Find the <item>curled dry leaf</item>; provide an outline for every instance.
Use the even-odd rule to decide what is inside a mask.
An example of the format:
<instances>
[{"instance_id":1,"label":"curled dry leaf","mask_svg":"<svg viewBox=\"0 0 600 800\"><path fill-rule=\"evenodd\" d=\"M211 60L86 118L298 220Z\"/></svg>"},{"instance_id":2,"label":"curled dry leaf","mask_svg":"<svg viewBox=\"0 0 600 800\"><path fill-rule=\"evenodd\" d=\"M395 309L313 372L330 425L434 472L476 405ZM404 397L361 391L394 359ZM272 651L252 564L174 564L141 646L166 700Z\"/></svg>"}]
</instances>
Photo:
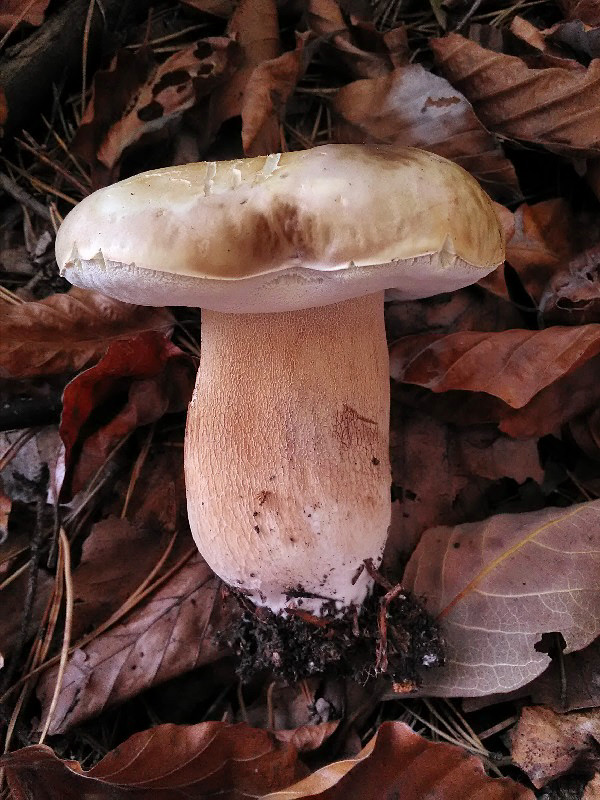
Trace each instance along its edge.
<instances>
[{"instance_id":1,"label":"curled dry leaf","mask_svg":"<svg viewBox=\"0 0 600 800\"><path fill-rule=\"evenodd\" d=\"M24 23L34 26L38 26L43 23L46 10L49 4L50 0L33 0L33 2L24 2L24 0L1 0L0 5L0 33L4 33L15 26Z\"/></svg>"},{"instance_id":2,"label":"curled dry leaf","mask_svg":"<svg viewBox=\"0 0 600 800\"><path fill-rule=\"evenodd\" d=\"M239 67L216 95L211 108L212 118L211 123L215 132L224 121L241 114L247 85L254 69L265 61L276 59L280 54L279 31L276 0L240 0L227 28L227 33L238 45L240 52Z\"/></svg>"},{"instance_id":3,"label":"curled dry leaf","mask_svg":"<svg viewBox=\"0 0 600 800\"><path fill-rule=\"evenodd\" d=\"M0 320L0 377L14 378L53 375L77 371L98 360L106 351L111 342L131 336L142 331L155 330L168 334L173 324L173 317L166 309L152 308L124 303L107 297L97 292L74 288L67 294L57 294L40 301L6 307Z\"/></svg>"},{"instance_id":4,"label":"curled dry leaf","mask_svg":"<svg viewBox=\"0 0 600 800\"><path fill-rule=\"evenodd\" d=\"M295 89L307 66L310 57L307 45L309 34L302 34L298 36L296 49L271 60L264 61L255 68L247 81L242 106L242 142L246 156L266 155L281 150L280 125L284 118L286 104Z\"/></svg>"},{"instance_id":5,"label":"curled dry leaf","mask_svg":"<svg viewBox=\"0 0 600 800\"><path fill-rule=\"evenodd\" d=\"M512 734L512 759L528 776L536 788L540 788L559 777L574 771L591 774L600 769L600 712L596 709L591 711L560 714L542 706L523 708L518 723Z\"/></svg>"},{"instance_id":6,"label":"curled dry leaf","mask_svg":"<svg viewBox=\"0 0 600 800\"><path fill-rule=\"evenodd\" d=\"M261 800L377 800L400 797L404 800L421 800L426 797L438 800L476 800L484 797L488 800L533 800L534 796L531 791L507 778L493 779L487 776L479 759L456 746L428 741L402 722L384 722L375 736L355 758L332 763L287 789L269 794Z\"/></svg>"},{"instance_id":7,"label":"curled dry leaf","mask_svg":"<svg viewBox=\"0 0 600 800\"><path fill-rule=\"evenodd\" d=\"M469 102L444 79L433 74L419 65L410 65L396 69L388 75L370 80L360 80L343 87L333 99L332 108L341 119L336 131L338 141L361 142L366 141L423 148L455 161L479 179L494 196L508 200L520 198L520 190L514 168L494 138L482 125Z\"/></svg>"},{"instance_id":8,"label":"curled dry leaf","mask_svg":"<svg viewBox=\"0 0 600 800\"><path fill-rule=\"evenodd\" d=\"M387 37L364 24L347 24L336 0L310 0L307 9L307 20L310 29L323 40L321 50L323 57L334 66L342 65L352 77L363 78L372 78L382 76L388 73L394 64L392 56L388 51L392 44L392 37ZM364 48L359 40L368 37L371 41L371 49ZM399 52L395 49L394 58L398 58ZM406 52L408 56L408 46Z\"/></svg>"},{"instance_id":9,"label":"curled dry leaf","mask_svg":"<svg viewBox=\"0 0 600 800\"><path fill-rule=\"evenodd\" d=\"M126 435L140 426L149 424L161 418L164 414L184 410L191 397L195 376L195 368L192 359L157 331L148 331L133 338L112 343L106 354L97 365L83 372L67 385L64 394L60 434L64 444L67 476L63 488L63 501L69 493L78 492L106 461L113 448ZM112 401L118 410L110 420L106 422L107 409ZM102 420L95 425L95 415Z\"/></svg>"},{"instance_id":10,"label":"curled dry leaf","mask_svg":"<svg viewBox=\"0 0 600 800\"><path fill-rule=\"evenodd\" d=\"M539 144L554 152L569 156L592 157L600 155L600 106L597 102L597 95L600 84L600 60L592 61L584 72L556 67L544 69L531 69L519 58L488 50L458 34L454 33L431 41L437 64L450 82L468 98L483 123L492 131L514 139Z\"/></svg>"},{"instance_id":11,"label":"curled dry leaf","mask_svg":"<svg viewBox=\"0 0 600 800\"><path fill-rule=\"evenodd\" d=\"M339 720L331 720L333 721L310 725L303 725L295 729L279 730L273 732L274 737L280 742L292 744L299 752L310 752L319 748L335 731L339 724Z\"/></svg>"},{"instance_id":12,"label":"curled dry leaf","mask_svg":"<svg viewBox=\"0 0 600 800\"><path fill-rule=\"evenodd\" d=\"M529 436L545 434L594 405L599 396L593 376L597 373L597 358L600 353L600 325L591 324L577 327L554 327L537 331L519 329L490 333L467 331L446 335L426 334L404 337L392 346L390 354L391 375L394 380L420 385L436 393L459 389L479 393L474 402L481 406L479 413L472 408L456 408L455 420L469 422L469 415L475 413L470 422L499 421L501 430L512 436Z\"/></svg>"},{"instance_id":13,"label":"curled dry leaf","mask_svg":"<svg viewBox=\"0 0 600 800\"><path fill-rule=\"evenodd\" d=\"M549 508L530 513L499 515L477 523L433 528L425 532L406 567L403 584L424 600L426 607L440 622L447 642L446 665L424 674L423 686L426 693L443 696L473 696L512 691L537 677L550 663L549 657L535 648L543 633L558 631L564 636L567 652L584 648L600 633L600 589L597 578L600 568L600 500L565 509Z\"/></svg>"},{"instance_id":14,"label":"curled dry leaf","mask_svg":"<svg viewBox=\"0 0 600 800\"><path fill-rule=\"evenodd\" d=\"M15 800L79 800L86 798L97 800L126 800L143 797L155 800L198 800L217 795L224 800L253 800L266 793L288 785L306 772L292 746L279 743L265 731L251 728L244 724L230 725L219 722L205 722L195 725L180 725L164 724L134 735L103 758L97 765L85 772L77 762L59 760L48 746L35 745L0 758L0 768L4 768Z\"/></svg>"},{"instance_id":15,"label":"curled dry leaf","mask_svg":"<svg viewBox=\"0 0 600 800\"><path fill-rule=\"evenodd\" d=\"M73 143L73 149L94 166L100 164L104 169L94 171L95 186L117 179L120 160L127 149L147 135L163 129L210 92L231 73L235 44L228 37L215 37L202 40L174 54L161 65L157 65L149 48L143 48L135 54L125 50L119 52L108 70L96 72L92 98Z\"/></svg>"},{"instance_id":16,"label":"curled dry leaf","mask_svg":"<svg viewBox=\"0 0 600 800\"><path fill-rule=\"evenodd\" d=\"M62 732L99 713L105 708L125 700L150 687L215 660L225 653L213 638L228 622L237 609L234 600L221 598L220 582L193 547L189 560L171 574L155 591L139 603L124 620L71 654L66 668L50 733ZM45 719L57 679L57 668L53 667L43 674L37 689Z\"/></svg>"}]
</instances>

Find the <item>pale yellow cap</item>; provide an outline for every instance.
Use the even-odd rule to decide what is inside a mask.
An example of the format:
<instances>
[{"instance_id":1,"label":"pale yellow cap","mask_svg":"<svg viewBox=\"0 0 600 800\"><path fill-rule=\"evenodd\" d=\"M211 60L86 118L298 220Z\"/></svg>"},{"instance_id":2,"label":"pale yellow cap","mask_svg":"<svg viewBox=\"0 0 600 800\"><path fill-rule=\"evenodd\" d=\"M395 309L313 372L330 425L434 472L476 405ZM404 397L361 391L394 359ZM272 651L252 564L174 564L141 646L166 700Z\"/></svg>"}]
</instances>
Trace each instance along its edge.
<instances>
[{"instance_id":1,"label":"pale yellow cap","mask_svg":"<svg viewBox=\"0 0 600 800\"><path fill-rule=\"evenodd\" d=\"M57 235L56 254L61 273L72 283L136 304L197 306L227 312L275 312L325 305L394 287L405 300L429 296L473 284L504 261L503 237L491 202L477 182L459 166L436 155L415 149L331 144L309 150L234 161L197 163L146 172L92 193L68 214Z\"/></svg>"}]
</instances>

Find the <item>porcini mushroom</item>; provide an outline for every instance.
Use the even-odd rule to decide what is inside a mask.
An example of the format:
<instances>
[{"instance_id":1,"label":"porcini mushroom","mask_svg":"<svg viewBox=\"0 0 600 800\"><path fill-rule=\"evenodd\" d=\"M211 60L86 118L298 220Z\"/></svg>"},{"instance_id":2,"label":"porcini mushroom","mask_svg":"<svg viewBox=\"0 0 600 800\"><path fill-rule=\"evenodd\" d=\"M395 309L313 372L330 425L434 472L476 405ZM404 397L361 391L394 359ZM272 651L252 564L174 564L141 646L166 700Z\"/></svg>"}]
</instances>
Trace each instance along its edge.
<instances>
[{"instance_id":1,"label":"porcini mushroom","mask_svg":"<svg viewBox=\"0 0 600 800\"><path fill-rule=\"evenodd\" d=\"M385 289L396 288L407 299L426 297L472 284L503 262L503 239L491 202L475 180L457 165L424 151L353 145L327 145L310 150L228 162L192 164L146 172L95 192L69 213L58 233L55 252L63 275L73 283L136 304L202 307L201 363L186 426L185 467L190 525L198 547L213 571L256 603L277 612L299 607L314 614L360 606L373 583L364 562L380 563L390 520L389 413L389 369L383 314Z\"/></svg>"}]
</instances>

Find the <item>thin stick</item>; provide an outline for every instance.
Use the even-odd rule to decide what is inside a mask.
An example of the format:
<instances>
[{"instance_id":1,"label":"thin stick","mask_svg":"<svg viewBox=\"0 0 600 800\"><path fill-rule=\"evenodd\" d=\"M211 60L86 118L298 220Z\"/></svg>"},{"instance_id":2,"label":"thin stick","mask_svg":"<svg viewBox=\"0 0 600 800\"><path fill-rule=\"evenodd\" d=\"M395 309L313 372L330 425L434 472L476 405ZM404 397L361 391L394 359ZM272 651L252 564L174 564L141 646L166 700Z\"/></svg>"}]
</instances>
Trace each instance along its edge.
<instances>
[{"instance_id":1,"label":"thin stick","mask_svg":"<svg viewBox=\"0 0 600 800\"><path fill-rule=\"evenodd\" d=\"M63 554L63 558L65 593L65 620L63 638L58 672L54 692L45 723L38 743L42 744L47 735L58 700L64 676L69 650L72 628L73 606L73 587L71 571L70 546L65 531L61 527L59 535L60 548Z\"/></svg>"},{"instance_id":2,"label":"thin stick","mask_svg":"<svg viewBox=\"0 0 600 800\"><path fill-rule=\"evenodd\" d=\"M50 221L50 214L47 208L33 198L6 174L0 172L0 188L4 189L15 200L28 208L36 214L46 220Z\"/></svg>"}]
</instances>

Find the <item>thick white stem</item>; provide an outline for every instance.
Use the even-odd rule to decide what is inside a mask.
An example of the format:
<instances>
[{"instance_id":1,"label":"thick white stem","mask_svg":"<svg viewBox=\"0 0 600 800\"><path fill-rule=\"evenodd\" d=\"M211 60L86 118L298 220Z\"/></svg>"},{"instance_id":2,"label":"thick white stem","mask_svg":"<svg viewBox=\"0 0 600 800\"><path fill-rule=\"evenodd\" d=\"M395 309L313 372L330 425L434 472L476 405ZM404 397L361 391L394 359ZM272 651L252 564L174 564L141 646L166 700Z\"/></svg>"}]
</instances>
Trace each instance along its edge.
<instances>
[{"instance_id":1,"label":"thick white stem","mask_svg":"<svg viewBox=\"0 0 600 800\"><path fill-rule=\"evenodd\" d=\"M379 565L390 521L389 412L389 368L383 316L383 292L333 305L293 312L243 315L203 311L201 364L188 414L185 458L189 519L197 546L213 570L229 584L247 593L254 602L278 611L293 605L319 614L324 600L335 600L337 608L362 603L371 583L363 562L369 558Z\"/></svg>"}]
</instances>

